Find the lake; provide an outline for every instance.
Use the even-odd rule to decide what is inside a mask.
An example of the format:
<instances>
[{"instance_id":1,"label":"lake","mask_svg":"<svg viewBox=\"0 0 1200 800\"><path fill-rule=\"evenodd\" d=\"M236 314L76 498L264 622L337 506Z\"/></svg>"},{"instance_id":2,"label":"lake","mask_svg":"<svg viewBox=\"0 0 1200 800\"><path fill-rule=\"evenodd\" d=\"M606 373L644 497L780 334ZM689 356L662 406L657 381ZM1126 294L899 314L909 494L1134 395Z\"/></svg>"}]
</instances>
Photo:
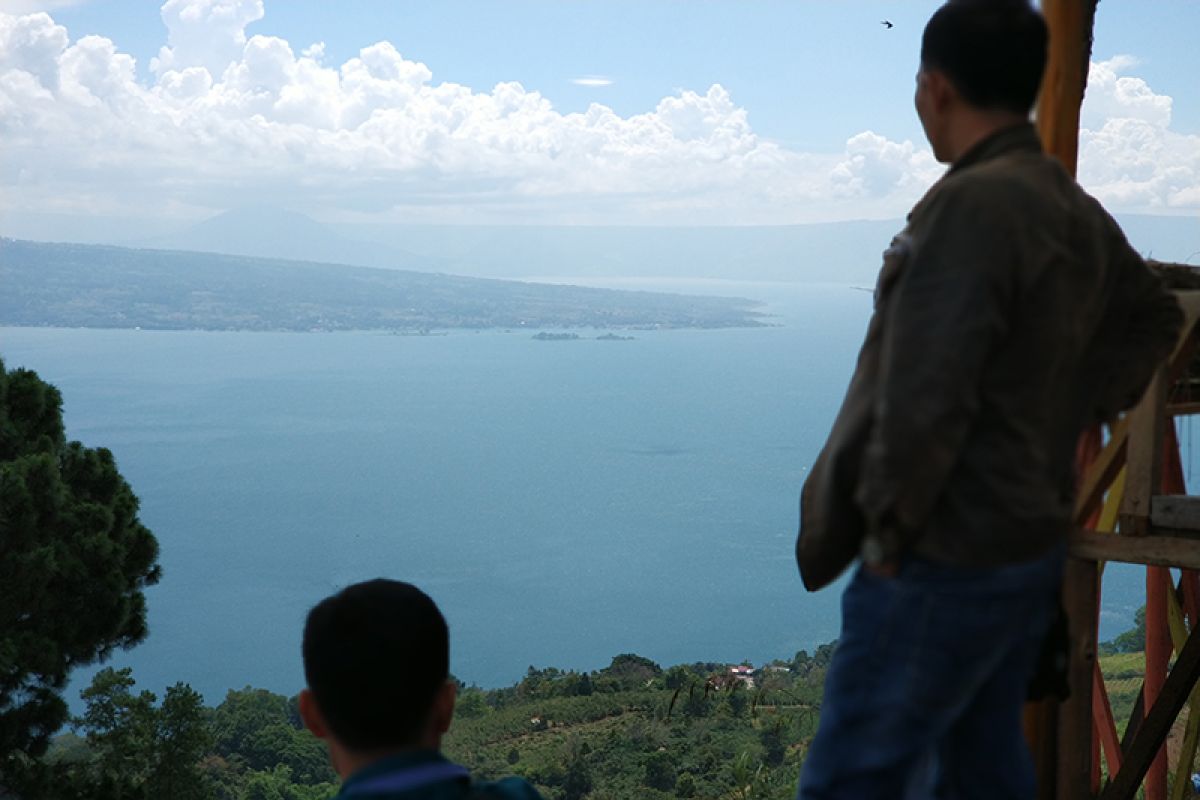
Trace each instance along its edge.
<instances>
[{"instance_id":1,"label":"lake","mask_svg":"<svg viewBox=\"0 0 1200 800\"><path fill-rule=\"evenodd\" d=\"M534 341L531 331L454 332L441 336L38 329L0 329L0 355L8 367L27 366L62 389L69 437L111 449L142 503L141 519L160 539L163 580L148 592L150 637L135 649L114 655L111 666L132 666L141 687L156 691L185 680L215 704L229 688L255 685L290 694L303 686L298 639L308 607L348 583L381 575L412 581L433 595L451 623L453 672L465 681L491 687L516 682L529 666L597 670L618 653L634 652L664 663L785 659L837 636L839 590L807 594L798 582L792 554L799 488L843 394L870 310L870 293L850 286L710 283L684 287L767 299L778 326L758 329L635 331L633 341ZM1143 581L1136 569L1112 567L1106 577L1102 639L1129 627ZM93 672L77 674L71 699Z\"/></svg>"}]
</instances>

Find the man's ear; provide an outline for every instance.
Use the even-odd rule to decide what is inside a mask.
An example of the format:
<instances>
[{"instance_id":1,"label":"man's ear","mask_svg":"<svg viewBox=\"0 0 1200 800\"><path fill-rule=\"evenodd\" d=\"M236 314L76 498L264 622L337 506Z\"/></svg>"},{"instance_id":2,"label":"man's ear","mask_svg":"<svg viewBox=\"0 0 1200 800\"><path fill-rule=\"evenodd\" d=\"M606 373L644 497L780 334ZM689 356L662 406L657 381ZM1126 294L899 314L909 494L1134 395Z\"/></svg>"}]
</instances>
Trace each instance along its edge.
<instances>
[{"instance_id":1,"label":"man's ear","mask_svg":"<svg viewBox=\"0 0 1200 800\"><path fill-rule=\"evenodd\" d=\"M444 734L449 728L451 724L457 695L457 683L452 679L448 679L439 689L435 697L432 710L433 715L431 720L438 734Z\"/></svg>"},{"instance_id":2,"label":"man's ear","mask_svg":"<svg viewBox=\"0 0 1200 800\"><path fill-rule=\"evenodd\" d=\"M328 738L328 729L314 695L310 689L306 688L300 692L298 700L298 710L305 727L316 737L322 739Z\"/></svg>"},{"instance_id":3,"label":"man's ear","mask_svg":"<svg viewBox=\"0 0 1200 800\"><path fill-rule=\"evenodd\" d=\"M957 89L942 70L932 70L927 73L929 84L930 97L937 112L943 113L952 105L958 102L960 98Z\"/></svg>"}]
</instances>

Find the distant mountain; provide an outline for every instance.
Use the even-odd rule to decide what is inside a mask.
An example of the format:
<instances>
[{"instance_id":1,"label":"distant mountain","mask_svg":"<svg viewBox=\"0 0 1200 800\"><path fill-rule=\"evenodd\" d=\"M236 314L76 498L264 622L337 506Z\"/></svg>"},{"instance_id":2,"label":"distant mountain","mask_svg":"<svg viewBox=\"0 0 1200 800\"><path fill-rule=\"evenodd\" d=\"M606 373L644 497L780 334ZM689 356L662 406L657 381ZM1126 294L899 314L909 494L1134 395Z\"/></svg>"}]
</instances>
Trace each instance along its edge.
<instances>
[{"instance_id":1,"label":"distant mountain","mask_svg":"<svg viewBox=\"0 0 1200 800\"><path fill-rule=\"evenodd\" d=\"M0 325L117 328L262 330L372 330L423 331L452 328L707 328L763 326L756 302L737 298L690 296L514 282L404 271L210 254L0 239Z\"/></svg>"},{"instance_id":2,"label":"distant mountain","mask_svg":"<svg viewBox=\"0 0 1200 800\"><path fill-rule=\"evenodd\" d=\"M417 270L481 277L527 279L600 279L631 278L703 279L868 284L873 282L889 239L905 225L902 220L860 221L782 226L734 227L682 227L397 225L321 223L301 214L267 208L234 209L180 230L129 237L137 227L131 220L21 214L9 211L0 217L0 234L26 239L102 243ZM1118 215L1132 243L1142 253L1162 260L1200 264L1200 218L1193 216Z\"/></svg>"},{"instance_id":3,"label":"distant mountain","mask_svg":"<svg viewBox=\"0 0 1200 800\"><path fill-rule=\"evenodd\" d=\"M227 211L177 232L147 238L131 243L136 247L166 250L178 250L387 268L438 271L443 260L432 254L418 256L392 244L360 240L340 232L303 214L269 207L247 207Z\"/></svg>"},{"instance_id":4,"label":"distant mountain","mask_svg":"<svg viewBox=\"0 0 1200 800\"><path fill-rule=\"evenodd\" d=\"M873 281L880 265L882 252L903 225L902 221L891 220L786 226L731 227L436 226L335 225L330 227L345 234L386 244L403 242L408 251L423 256L437 255L444 260L443 271L471 276L533 279L553 277L608 278L614 277L695 278L755 281L866 283Z\"/></svg>"},{"instance_id":5,"label":"distant mountain","mask_svg":"<svg viewBox=\"0 0 1200 800\"><path fill-rule=\"evenodd\" d=\"M904 225L903 219L780 226L683 228L679 227L411 226L332 226L337 230L384 243L401 241L410 252L444 258L444 271L465 275L533 279L549 277L630 277L709 278L749 281L872 283L881 264L883 251ZM1144 254L1163 260L1200 264L1200 217L1125 215L1118 218L1134 247Z\"/></svg>"}]
</instances>

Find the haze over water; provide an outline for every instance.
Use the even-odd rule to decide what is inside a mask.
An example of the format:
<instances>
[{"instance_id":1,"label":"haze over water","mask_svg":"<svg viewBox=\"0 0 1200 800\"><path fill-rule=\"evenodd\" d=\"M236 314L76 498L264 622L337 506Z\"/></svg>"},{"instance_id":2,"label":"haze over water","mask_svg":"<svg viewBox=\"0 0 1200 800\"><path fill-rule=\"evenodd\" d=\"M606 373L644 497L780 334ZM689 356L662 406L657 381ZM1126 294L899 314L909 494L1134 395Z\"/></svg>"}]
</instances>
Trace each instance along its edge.
<instances>
[{"instance_id":1,"label":"haze over water","mask_svg":"<svg viewBox=\"0 0 1200 800\"><path fill-rule=\"evenodd\" d=\"M298 640L305 612L317 600L347 583L382 575L419 583L442 605L452 628L452 670L463 680L489 686L510 684L530 665L589 670L605 666L614 654L633 651L663 663L784 659L837 636L839 591L805 594L796 576L792 555L798 491L841 399L870 310L870 293L845 286L723 284L710 291L768 298L779 327L740 330L631 332L635 341L533 341L532 331L456 332L443 336L0 329L0 353L8 367L28 366L63 390L68 437L111 449L142 502L141 517L161 541L164 580L148 592L150 637L109 663L133 667L140 686L156 691L185 680L215 703L230 689L249 684L291 694L302 686ZM1141 580L1132 570L1109 569L1101 636L1106 639L1129 625ZM80 671L73 685L84 686L92 671Z\"/></svg>"}]
</instances>

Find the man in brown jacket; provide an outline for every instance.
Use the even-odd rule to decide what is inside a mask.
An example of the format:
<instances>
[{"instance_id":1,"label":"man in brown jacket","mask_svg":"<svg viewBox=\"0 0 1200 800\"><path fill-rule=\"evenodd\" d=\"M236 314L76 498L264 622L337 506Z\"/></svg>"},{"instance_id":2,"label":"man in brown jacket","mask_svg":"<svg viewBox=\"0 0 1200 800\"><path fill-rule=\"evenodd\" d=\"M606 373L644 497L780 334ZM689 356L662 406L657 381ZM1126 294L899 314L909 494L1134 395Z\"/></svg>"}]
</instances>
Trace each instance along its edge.
<instances>
[{"instance_id":1,"label":"man in brown jacket","mask_svg":"<svg viewBox=\"0 0 1200 800\"><path fill-rule=\"evenodd\" d=\"M1177 337L1181 312L1108 215L1043 151L1029 118L1044 66L1047 36L1043 18L1023 0L952 0L936 12L925 29L914 104L936 157L951 168L914 208L886 255L876 292L875 311L847 398L804 491L798 558L810 589L827 583L858 553L863 561L843 595L843 629L828 673L818 732L801 773L799 798L1034 797L1033 771L1020 729L1020 711L1036 656L1055 611L1074 493L1076 441L1086 425L1110 419L1134 403Z\"/></svg>"}]
</instances>

